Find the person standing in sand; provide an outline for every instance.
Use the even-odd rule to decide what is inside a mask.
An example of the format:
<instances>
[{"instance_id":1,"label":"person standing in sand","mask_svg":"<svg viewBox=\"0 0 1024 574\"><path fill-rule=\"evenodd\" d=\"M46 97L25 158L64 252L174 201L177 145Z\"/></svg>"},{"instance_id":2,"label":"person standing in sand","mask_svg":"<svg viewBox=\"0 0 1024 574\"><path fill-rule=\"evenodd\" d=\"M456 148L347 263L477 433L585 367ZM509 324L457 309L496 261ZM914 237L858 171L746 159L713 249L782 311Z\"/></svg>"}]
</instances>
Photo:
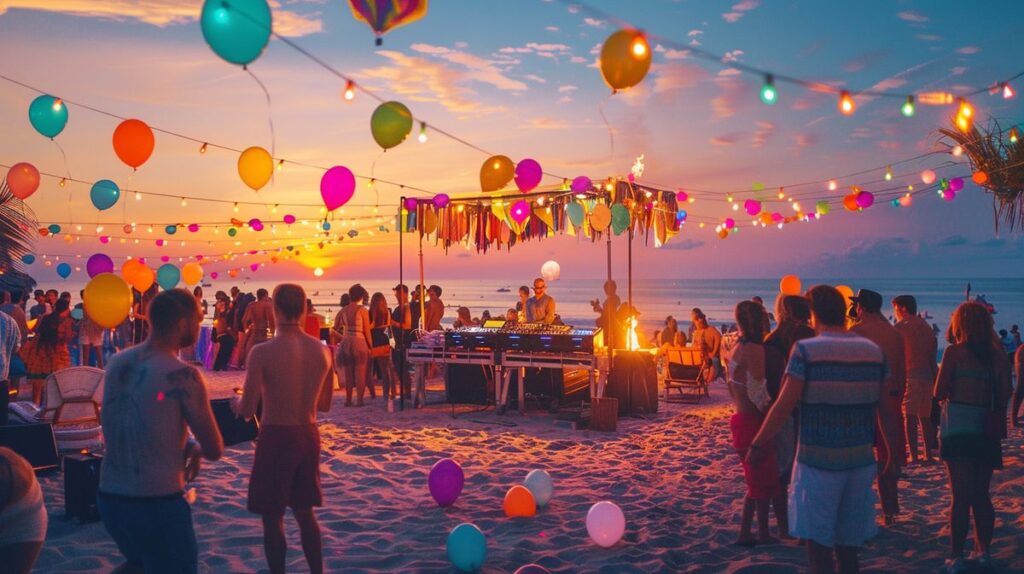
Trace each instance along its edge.
<instances>
[{"instance_id":1,"label":"person standing in sand","mask_svg":"<svg viewBox=\"0 0 1024 574\"><path fill-rule=\"evenodd\" d=\"M239 355L239 367L244 368L249 354L254 346L268 341L272 336L275 330L275 325L273 309L273 304L266 289L260 288L257 292L257 300L247 306L243 320L243 328L247 333L245 348Z\"/></svg>"},{"instance_id":2,"label":"person standing in sand","mask_svg":"<svg viewBox=\"0 0 1024 574\"><path fill-rule=\"evenodd\" d=\"M316 421L316 411L329 412L332 397L333 377L330 352L316 339L303 332L302 327L307 298L301 286L283 283L273 291L273 309L278 330L274 339L254 348L249 358L243 396L232 405L236 416L248 419L254 415L262 397L263 401L262 419L248 491L248 511L261 515L264 529L264 548L270 572L276 574L285 572L285 558L287 550L283 519L287 507L291 507L300 531L302 548L311 573L323 573L321 531L312 507L322 506L319 465L321 443Z\"/></svg>"},{"instance_id":3,"label":"person standing in sand","mask_svg":"<svg viewBox=\"0 0 1024 574\"><path fill-rule=\"evenodd\" d=\"M894 316L897 321L895 328L902 337L904 344L906 379L903 407L905 415L905 434L912 463L918 461L918 425L922 428L923 460L931 462L933 451L937 450L937 433L931 419L932 403L932 389L937 373L937 340L932 330L925 320L917 315L917 301L912 295L900 295L892 300Z\"/></svg>"},{"instance_id":4,"label":"person standing in sand","mask_svg":"<svg viewBox=\"0 0 1024 574\"><path fill-rule=\"evenodd\" d=\"M789 501L790 534L806 540L811 574L835 572L833 557L838 559L840 573L859 572L858 548L877 533L875 504L876 496L872 486L876 472L874 451L876 420L887 426L893 419L879 411L892 407L880 399L886 374L885 357L880 348L871 341L845 330L846 308L842 294L832 287L819 284L806 293L812 307L812 324L818 336L797 342L792 349L779 398L771 408L759 432L750 444L747 457L752 465L765 457L772 440L796 407L800 408L799 435ZM899 429L886 429L888 437Z\"/></svg>"},{"instance_id":5,"label":"person standing in sand","mask_svg":"<svg viewBox=\"0 0 1024 574\"><path fill-rule=\"evenodd\" d=\"M197 544L189 505L183 495L185 483L194 480L199 473L200 457L215 461L221 457L224 446L209 403L205 381L197 369L180 361L177 356L181 348L194 344L199 335L200 311L194 298L187 290L174 289L158 294L148 306L149 337L143 343L115 355L110 361L103 382L103 432L106 448L101 469L97 504L103 523L127 561L118 572L197 572ZM188 427L199 441L186 440Z\"/></svg>"},{"instance_id":6,"label":"person standing in sand","mask_svg":"<svg viewBox=\"0 0 1024 574\"><path fill-rule=\"evenodd\" d=\"M1010 415L1010 419L1014 427L1020 427L1022 423L1019 417L1022 404L1024 401L1024 344L1016 350L1015 356L1016 386L1015 387L1012 400L1012 409Z\"/></svg>"},{"instance_id":7,"label":"person standing in sand","mask_svg":"<svg viewBox=\"0 0 1024 574\"><path fill-rule=\"evenodd\" d=\"M424 330L428 332L442 330L441 322L445 313L445 303L441 300L442 288L437 285L431 285L426 291L428 299L425 305L424 326Z\"/></svg>"},{"instance_id":8,"label":"person standing in sand","mask_svg":"<svg viewBox=\"0 0 1024 574\"><path fill-rule=\"evenodd\" d=\"M353 389L355 389L357 401L355 406L360 407L364 406L364 394L368 376L368 367L372 342L370 316L364 304L368 298L368 292L358 283L349 288L350 303L339 312L336 318L335 328L343 334L337 350L337 362L344 374L346 393L345 406L352 406Z\"/></svg>"}]
</instances>

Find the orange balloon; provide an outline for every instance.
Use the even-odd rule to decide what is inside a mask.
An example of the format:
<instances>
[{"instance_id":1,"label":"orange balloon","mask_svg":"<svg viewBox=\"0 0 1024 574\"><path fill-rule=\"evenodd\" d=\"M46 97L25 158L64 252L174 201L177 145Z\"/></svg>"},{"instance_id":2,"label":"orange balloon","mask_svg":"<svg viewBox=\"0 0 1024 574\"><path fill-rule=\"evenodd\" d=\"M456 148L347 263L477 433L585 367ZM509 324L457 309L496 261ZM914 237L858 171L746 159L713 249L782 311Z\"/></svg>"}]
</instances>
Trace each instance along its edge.
<instances>
[{"instance_id":1,"label":"orange balloon","mask_svg":"<svg viewBox=\"0 0 1024 574\"><path fill-rule=\"evenodd\" d=\"M503 188L514 178L515 170L515 165L509 157L501 155L489 157L483 164L480 169L480 178L481 188L483 192L497 191Z\"/></svg>"},{"instance_id":2,"label":"orange balloon","mask_svg":"<svg viewBox=\"0 0 1024 574\"><path fill-rule=\"evenodd\" d=\"M849 286L843 285L838 285L836 288L843 296L848 306L850 301L850 299L854 294L853 290Z\"/></svg>"},{"instance_id":3,"label":"orange balloon","mask_svg":"<svg viewBox=\"0 0 1024 574\"><path fill-rule=\"evenodd\" d=\"M725 239L729 236L729 231L725 229L721 229L720 231L719 229L718 235L721 239Z\"/></svg>"},{"instance_id":4,"label":"orange balloon","mask_svg":"<svg viewBox=\"0 0 1024 574\"><path fill-rule=\"evenodd\" d=\"M972 175L972 179L977 185L981 185L985 184L988 180L988 176L986 172L982 171L977 171Z\"/></svg>"},{"instance_id":5,"label":"orange balloon","mask_svg":"<svg viewBox=\"0 0 1024 574\"><path fill-rule=\"evenodd\" d=\"M138 264L131 278L131 283L134 288L141 293L143 293L150 289L155 281L155 272L150 268L143 264Z\"/></svg>"},{"instance_id":6,"label":"orange balloon","mask_svg":"<svg viewBox=\"0 0 1024 574\"><path fill-rule=\"evenodd\" d=\"M843 204L846 209L850 211L858 211L860 207L856 200L857 192L855 192L844 196L843 200Z\"/></svg>"},{"instance_id":7,"label":"orange balloon","mask_svg":"<svg viewBox=\"0 0 1024 574\"><path fill-rule=\"evenodd\" d=\"M123 264L121 270L121 274L123 279L131 286L132 281L132 277L136 269L139 264L137 260L133 259L127 259Z\"/></svg>"},{"instance_id":8,"label":"orange balloon","mask_svg":"<svg viewBox=\"0 0 1024 574\"><path fill-rule=\"evenodd\" d=\"M503 508L507 517L533 517L536 513L536 503L531 491L524 486L520 485L516 485L509 489L504 499Z\"/></svg>"},{"instance_id":9,"label":"orange balloon","mask_svg":"<svg viewBox=\"0 0 1024 574\"><path fill-rule=\"evenodd\" d=\"M22 162L14 165L10 168L6 178L7 184L13 195L19 199L24 200L33 194L38 188L40 184L40 175L37 169L29 163Z\"/></svg>"},{"instance_id":10,"label":"orange balloon","mask_svg":"<svg viewBox=\"0 0 1024 574\"><path fill-rule=\"evenodd\" d=\"M152 154L155 144L155 138L151 129L145 122L135 119L128 119L119 124L113 134L113 146L116 154L122 162L136 169L146 162Z\"/></svg>"},{"instance_id":11,"label":"orange balloon","mask_svg":"<svg viewBox=\"0 0 1024 574\"><path fill-rule=\"evenodd\" d=\"M614 92L628 88L638 84L646 76L651 64L651 48L642 32L629 29L624 29L616 32L607 38L602 47L600 58L600 69L605 82Z\"/></svg>"},{"instance_id":12,"label":"orange balloon","mask_svg":"<svg viewBox=\"0 0 1024 574\"><path fill-rule=\"evenodd\" d=\"M786 295L799 295L801 292L801 281L796 275L785 275L780 282L780 292Z\"/></svg>"}]
</instances>

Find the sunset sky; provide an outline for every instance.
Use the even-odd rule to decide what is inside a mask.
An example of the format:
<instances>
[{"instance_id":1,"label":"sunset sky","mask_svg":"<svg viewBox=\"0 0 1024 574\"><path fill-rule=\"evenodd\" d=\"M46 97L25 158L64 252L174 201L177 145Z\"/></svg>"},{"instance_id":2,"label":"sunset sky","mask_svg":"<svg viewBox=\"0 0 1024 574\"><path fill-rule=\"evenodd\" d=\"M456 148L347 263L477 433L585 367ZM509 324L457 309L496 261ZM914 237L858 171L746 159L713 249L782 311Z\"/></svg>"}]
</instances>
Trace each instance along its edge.
<instances>
[{"instance_id":1,"label":"sunset sky","mask_svg":"<svg viewBox=\"0 0 1024 574\"><path fill-rule=\"evenodd\" d=\"M931 150L955 108L919 105L913 119L900 116L900 99L858 97L854 116L839 115L834 96L779 82L779 104L766 107L757 97L763 78L728 68L729 61L853 89L965 93L1022 72L1024 49L1017 41L1024 4L1011 0L981 3L906 1L590 1L586 4L621 19L618 23L559 1L433 0L424 19L386 34L383 46L375 48L371 31L339 0L273 0L274 28L377 94L404 102L416 116L490 152L538 160L546 171L570 178L624 176L638 155L645 154L644 181L679 189L706 190L689 213L716 219L736 215L724 200L726 193L762 184L771 195L779 187L880 168L855 178L840 179L836 200L854 183L870 191L883 185L884 166ZM112 179L123 188L168 194L170 198L123 196L115 207L99 214L89 202L89 186L46 178L29 202L43 226L56 222L76 239L39 238L36 255L179 257L274 247L272 234L241 231L242 246L208 229L164 235L164 225L282 217L318 219L318 208L269 208L189 201L183 208L178 194L236 201L319 204L320 170L287 164L288 159L320 166L345 165L354 172L454 196L479 192L479 168L487 155L434 133L421 145L415 136L383 155L371 137L368 120L377 103L362 93L349 103L341 98L345 83L276 39L250 68L270 92L270 107L255 80L214 54L204 41L198 21L201 3L178 0L0 0L0 74L59 97L204 141L240 149L255 145L272 148L268 118L273 121L275 157L287 160L272 183L256 194L239 180L235 154L157 132L154 156L134 174L114 155L110 137L119 120L72 104L67 128L56 139L63 151L31 128L26 111L36 92L0 78L0 165L28 161L44 172L89 181ZM968 164L940 169L940 176L967 176L967 187L952 203L924 193L907 209L881 202L861 213L834 212L820 222L754 229L748 225L725 241L691 223L662 249L635 243L635 272L648 277L904 276L1020 276L1024 253L1019 234L995 233L991 197L971 183ZM463 249L426 248L428 270L436 276L533 277L548 258L561 262L563 277L588 278L604 275L604 247L577 238L559 237L481 256ZM311 268L322 265L328 279L386 278L397 275L397 237L372 219L359 222L360 237L259 271L268 278L312 277ZM595 64L601 43L625 21L650 33L655 53L651 72L637 88L611 96ZM361 184L339 222L352 215L394 214L402 191L394 186ZM984 93L972 98L980 118L1021 123L1021 96L1007 100ZM919 172L952 160L942 155L894 167L897 183L920 185ZM295 224L290 238L279 225L276 247L300 243L313 229ZM726 56L724 63L693 58L688 45ZM54 270L37 263L26 270L44 282L54 280ZM624 238L614 239L616 268L624 270ZM140 224L123 246L118 240L127 221ZM269 259L264 256L237 259L237 266ZM601 108L616 136L611 147ZM829 194L824 184L799 190ZM99 234L115 237L102 246Z\"/></svg>"}]
</instances>

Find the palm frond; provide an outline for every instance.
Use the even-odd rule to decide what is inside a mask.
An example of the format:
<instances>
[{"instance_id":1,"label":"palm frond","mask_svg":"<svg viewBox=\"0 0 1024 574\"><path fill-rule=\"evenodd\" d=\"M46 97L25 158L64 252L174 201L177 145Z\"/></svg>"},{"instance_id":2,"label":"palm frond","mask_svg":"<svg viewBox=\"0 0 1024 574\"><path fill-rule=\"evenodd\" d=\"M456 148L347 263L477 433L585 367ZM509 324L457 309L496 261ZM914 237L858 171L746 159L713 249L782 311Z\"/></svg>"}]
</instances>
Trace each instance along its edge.
<instances>
[{"instance_id":1,"label":"palm frond","mask_svg":"<svg viewBox=\"0 0 1024 574\"><path fill-rule=\"evenodd\" d=\"M24 273L21 258L32 251L34 241L37 235L37 223L35 214L30 207L11 193L5 179L0 181L0 275L0 283L13 287L34 286L34 281Z\"/></svg>"}]
</instances>

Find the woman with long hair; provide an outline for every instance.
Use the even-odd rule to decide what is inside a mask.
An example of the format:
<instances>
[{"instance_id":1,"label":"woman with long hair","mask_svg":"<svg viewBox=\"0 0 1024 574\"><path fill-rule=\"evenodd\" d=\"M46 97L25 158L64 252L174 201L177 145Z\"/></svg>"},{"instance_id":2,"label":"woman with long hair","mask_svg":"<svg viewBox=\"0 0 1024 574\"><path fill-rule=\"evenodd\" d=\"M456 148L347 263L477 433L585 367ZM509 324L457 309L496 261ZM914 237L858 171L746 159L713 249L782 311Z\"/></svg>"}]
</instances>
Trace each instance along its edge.
<instances>
[{"instance_id":1,"label":"woman with long hair","mask_svg":"<svg viewBox=\"0 0 1024 574\"><path fill-rule=\"evenodd\" d=\"M214 318L214 354L213 371L221 371L226 369L235 346L235 341L231 318L231 300L224 291L217 291L215 295Z\"/></svg>"},{"instance_id":2,"label":"woman with long hair","mask_svg":"<svg viewBox=\"0 0 1024 574\"><path fill-rule=\"evenodd\" d=\"M36 327L36 337L28 341L21 349L20 356L26 365L27 377L32 385L32 400L38 405L42 404L42 395L46 378L51 374L71 366L70 354L68 350L68 343L73 339L73 327L69 312L69 301L60 298L55 305L53 311L40 319Z\"/></svg>"},{"instance_id":3,"label":"woman with long hair","mask_svg":"<svg viewBox=\"0 0 1024 574\"><path fill-rule=\"evenodd\" d=\"M392 364L390 335L391 313L388 307L386 298L383 293L375 292L370 301L369 315L371 323L371 338L372 344L370 353L374 366L375 371L380 375L382 383L382 395L385 400L391 400L397 397L398 393L396 387L397 375ZM373 396L373 388L371 384L371 399Z\"/></svg>"},{"instance_id":4,"label":"woman with long hair","mask_svg":"<svg viewBox=\"0 0 1024 574\"><path fill-rule=\"evenodd\" d=\"M740 337L728 364L727 384L734 403L735 412L730 421L733 443L742 463L747 489L741 519L740 533L735 544L742 546L777 542L770 536L768 512L771 500L778 495L779 485L777 465L773 446L765 449L767 454L757 464L748 464L746 455L752 441L759 431L770 403L770 398L766 388L765 365L764 331L766 312L763 306L752 301L742 301L735 307L735 315ZM756 539L752 536L751 529L755 508L758 522L758 535Z\"/></svg>"},{"instance_id":5,"label":"woman with long hair","mask_svg":"<svg viewBox=\"0 0 1024 574\"><path fill-rule=\"evenodd\" d=\"M363 406L363 399L368 377L368 366L372 341L370 330L371 322L368 312L364 305L368 297L367 291L359 284L355 284L349 290L350 303L339 311L335 323L335 328L343 335L337 351L336 362L343 372L346 389L346 406L352 406L353 389L356 390L357 399L356 406Z\"/></svg>"},{"instance_id":6,"label":"woman with long hair","mask_svg":"<svg viewBox=\"0 0 1024 574\"><path fill-rule=\"evenodd\" d=\"M455 329L474 326L479 323L473 319L469 308L464 306L457 309L457 316L453 324L453 328Z\"/></svg>"},{"instance_id":7,"label":"woman with long hair","mask_svg":"<svg viewBox=\"0 0 1024 574\"><path fill-rule=\"evenodd\" d=\"M965 572L969 567L963 553L972 512L975 524L975 554L970 558L983 568L991 566L990 545L993 533L995 516L990 493L990 484L993 471L1002 468L1001 438L1005 438L1007 403L1011 395L1011 377L1009 361L998 340L989 310L977 302L964 302L954 311L947 334L950 345L944 352L934 389L934 397L942 403L940 434L940 456L946 466L952 494L950 510L951 555L947 565L950 572Z\"/></svg>"}]
</instances>

